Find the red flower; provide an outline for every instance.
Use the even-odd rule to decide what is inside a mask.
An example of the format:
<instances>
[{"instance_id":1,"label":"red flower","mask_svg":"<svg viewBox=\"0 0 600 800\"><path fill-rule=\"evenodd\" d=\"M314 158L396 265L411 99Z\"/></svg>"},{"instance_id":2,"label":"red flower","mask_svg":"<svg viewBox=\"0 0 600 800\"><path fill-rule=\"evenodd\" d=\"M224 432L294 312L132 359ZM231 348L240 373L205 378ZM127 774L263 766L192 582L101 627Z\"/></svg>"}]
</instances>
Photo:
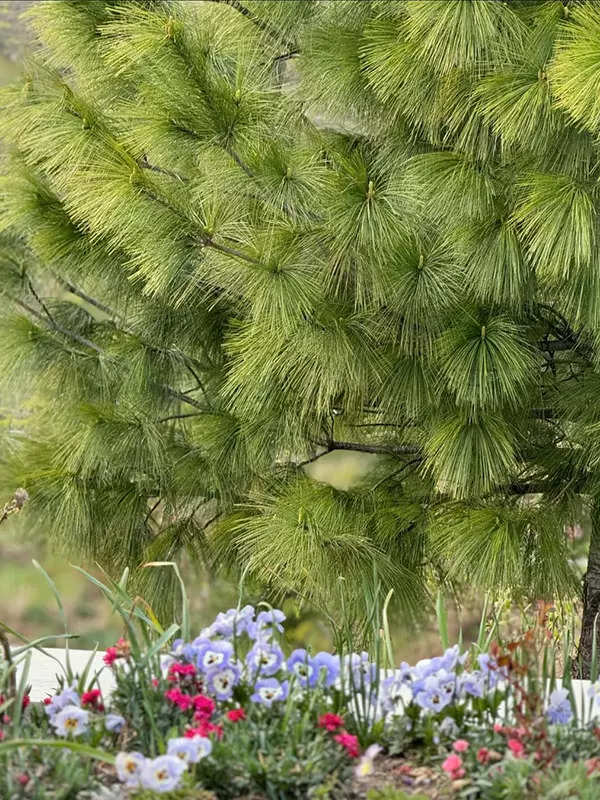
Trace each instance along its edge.
<instances>
[{"instance_id":1,"label":"red flower","mask_svg":"<svg viewBox=\"0 0 600 800\"><path fill-rule=\"evenodd\" d=\"M191 696L184 694L179 688L176 688L165 691L165 697L179 707L179 710L186 711L193 706L193 699Z\"/></svg>"},{"instance_id":2,"label":"red flower","mask_svg":"<svg viewBox=\"0 0 600 800\"><path fill-rule=\"evenodd\" d=\"M325 729L330 732L333 732L343 727L344 723L343 718L333 713L325 713L319 717L318 726Z\"/></svg>"},{"instance_id":3,"label":"red flower","mask_svg":"<svg viewBox=\"0 0 600 800\"><path fill-rule=\"evenodd\" d=\"M169 667L168 676L168 681L175 681L179 677L184 678L187 676L193 677L196 672L196 667L192 664L184 664L176 662Z\"/></svg>"},{"instance_id":4,"label":"red flower","mask_svg":"<svg viewBox=\"0 0 600 800\"><path fill-rule=\"evenodd\" d=\"M50 697L45 697L43 700L43 704L45 705L49 705L52 701L52 698Z\"/></svg>"},{"instance_id":5,"label":"red flower","mask_svg":"<svg viewBox=\"0 0 600 800\"><path fill-rule=\"evenodd\" d=\"M195 717L199 719L199 715L208 719L211 717L216 707L215 702L211 698L201 694L197 694L192 699L196 713Z\"/></svg>"},{"instance_id":6,"label":"red flower","mask_svg":"<svg viewBox=\"0 0 600 800\"><path fill-rule=\"evenodd\" d=\"M507 745L515 757L520 757L524 752L524 746L522 742L517 739L512 738L507 741Z\"/></svg>"},{"instance_id":7,"label":"red flower","mask_svg":"<svg viewBox=\"0 0 600 800\"><path fill-rule=\"evenodd\" d=\"M95 708L98 707L98 701L100 700L101 694L100 689L93 689L83 693L81 699L82 706L89 705Z\"/></svg>"},{"instance_id":8,"label":"red flower","mask_svg":"<svg viewBox=\"0 0 600 800\"><path fill-rule=\"evenodd\" d=\"M335 741L339 743L346 751L351 758L358 758L360 753L359 749L359 745L357 737L346 732L339 733L333 737Z\"/></svg>"},{"instance_id":9,"label":"red flower","mask_svg":"<svg viewBox=\"0 0 600 800\"><path fill-rule=\"evenodd\" d=\"M22 786L26 786L30 779L29 777L26 773L22 773L17 776L17 780L20 785Z\"/></svg>"},{"instance_id":10,"label":"red flower","mask_svg":"<svg viewBox=\"0 0 600 800\"><path fill-rule=\"evenodd\" d=\"M23 710L27 708L27 707L30 703L30 698L29 694L24 694L22 700L22 708Z\"/></svg>"},{"instance_id":11,"label":"red flower","mask_svg":"<svg viewBox=\"0 0 600 800\"><path fill-rule=\"evenodd\" d=\"M201 721L199 726L192 728L188 728L184 733L185 738L194 738L194 736L200 736L205 738L214 733L218 739L221 739L223 735L223 729L221 725L216 725L206 721Z\"/></svg>"},{"instance_id":12,"label":"red flower","mask_svg":"<svg viewBox=\"0 0 600 800\"><path fill-rule=\"evenodd\" d=\"M0 741L1 741L5 738L5 734L4 732L0 730Z\"/></svg>"},{"instance_id":13,"label":"red flower","mask_svg":"<svg viewBox=\"0 0 600 800\"><path fill-rule=\"evenodd\" d=\"M115 660L119 658L128 658L131 651L131 646L129 641L121 637L117 641L115 646L109 647L107 648L103 659L105 664L111 667Z\"/></svg>"},{"instance_id":14,"label":"red flower","mask_svg":"<svg viewBox=\"0 0 600 800\"><path fill-rule=\"evenodd\" d=\"M476 757L478 762L482 764L487 764L490 759L490 753L488 749L483 747L478 750Z\"/></svg>"},{"instance_id":15,"label":"red flower","mask_svg":"<svg viewBox=\"0 0 600 800\"><path fill-rule=\"evenodd\" d=\"M227 711L226 716L228 720L234 723L241 721L246 719L246 715L243 708L238 708Z\"/></svg>"},{"instance_id":16,"label":"red flower","mask_svg":"<svg viewBox=\"0 0 600 800\"><path fill-rule=\"evenodd\" d=\"M465 752L469 748L469 744L466 740L458 739L453 744L453 749L458 753Z\"/></svg>"},{"instance_id":17,"label":"red flower","mask_svg":"<svg viewBox=\"0 0 600 800\"><path fill-rule=\"evenodd\" d=\"M159 680L156 678L152 678L151 681L152 686L156 689L159 685Z\"/></svg>"}]
</instances>

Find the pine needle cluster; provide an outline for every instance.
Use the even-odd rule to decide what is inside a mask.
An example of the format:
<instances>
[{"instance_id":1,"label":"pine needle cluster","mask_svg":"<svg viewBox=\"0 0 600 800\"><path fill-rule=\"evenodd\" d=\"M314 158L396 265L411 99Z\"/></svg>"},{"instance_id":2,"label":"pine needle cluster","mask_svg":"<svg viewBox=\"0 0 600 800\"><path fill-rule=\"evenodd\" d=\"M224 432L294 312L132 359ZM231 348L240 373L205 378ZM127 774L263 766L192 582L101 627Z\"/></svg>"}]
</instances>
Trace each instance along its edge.
<instances>
[{"instance_id":1,"label":"pine needle cluster","mask_svg":"<svg viewBox=\"0 0 600 800\"><path fill-rule=\"evenodd\" d=\"M581 516L581 502L600 487L600 269L598 138L600 131L600 13L595 2L501 2L393 0L54 0L36 5L28 14L39 43L22 82L1 94L0 261L2 381L27 388L32 412L3 441L0 471L5 494L23 485L31 496L25 513L37 516L56 541L114 569L187 555L235 573L244 570L269 588L327 605L340 575L358 599L376 575L407 612L422 607L430 578L508 587L531 596L569 594L576 586L563 526ZM309 479L303 465L339 448L381 454L379 468L359 487L344 493Z\"/></svg>"}]
</instances>

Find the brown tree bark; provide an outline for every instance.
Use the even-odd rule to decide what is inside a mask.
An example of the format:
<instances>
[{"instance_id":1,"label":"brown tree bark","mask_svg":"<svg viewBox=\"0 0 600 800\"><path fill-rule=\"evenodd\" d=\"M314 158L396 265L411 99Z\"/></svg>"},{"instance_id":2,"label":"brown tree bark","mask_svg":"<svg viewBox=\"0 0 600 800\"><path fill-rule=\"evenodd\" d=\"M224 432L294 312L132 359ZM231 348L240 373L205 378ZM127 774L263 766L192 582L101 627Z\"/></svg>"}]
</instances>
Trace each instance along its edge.
<instances>
[{"instance_id":1,"label":"brown tree bark","mask_svg":"<svg viewBox=\"0 0 600 800\"><path fill-rule=\"evenodd\" d=\"M583 603L582 626L576 660L573 671L576 678L589 678L592 659L594 632L596 630L596 647L600 657L600 497L593 500L591 512L591 529L587 569L583 585Z\"/></svg>"}]
</instances>

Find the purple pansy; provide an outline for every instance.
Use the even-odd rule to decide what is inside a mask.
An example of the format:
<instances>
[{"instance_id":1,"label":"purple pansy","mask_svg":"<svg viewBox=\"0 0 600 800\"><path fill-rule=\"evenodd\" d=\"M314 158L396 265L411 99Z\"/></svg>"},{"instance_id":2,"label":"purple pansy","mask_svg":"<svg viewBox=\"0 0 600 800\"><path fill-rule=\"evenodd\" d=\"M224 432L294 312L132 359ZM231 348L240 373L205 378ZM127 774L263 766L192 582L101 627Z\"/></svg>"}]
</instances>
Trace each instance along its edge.
<instances>
[{"instance_id":1,"label":"purple pansy","mask_svg":"<svg viewBox=\"0 0 600 800\"><path fill-rule=\"evenodd\" d=\"M233 645L227 641L214 641L206 640L198 646L196 658L196 663L199 669L205 673L217 668L223 668L227 666L234 654Z\"/></svg>"},{"instance_id":2,"label":"purple pansy","mask_svg":"<svg viewBox=\"0 0 600 800\"><path fill-rule=\"evenodd\" d=\"M272 676L280 669L283 662L284 656L280 647L276 644L266 641L258 640L246 655L246 663L252 675L257 675Z\"/></svg>"},{"instance_id":3,"label":"purple pansy","mask_svg":"<svg viewBox=\"0 0 600 800\"><path fill-rule=\"evenodd\" d=\"M270 707L273 702L283 701L287 698L289 690L289 685L288 681L280 682L274 678L265 678L257 681L255 685L255 691L251 698L252 701Z\"/></svg>"},{"instance_id":4,"label":"purple pansy","mask_svg":"<svg viewBox=\"0 0 600 800\"><path fill-rule=\"evenodd\" d=\"M308 686L313 687L316 683L319 675L312 658L305 649L295 649L291 654L287 661L287 668L289 672L295 675L298 682L304 689Z\"/></svg>"}]
</instances>

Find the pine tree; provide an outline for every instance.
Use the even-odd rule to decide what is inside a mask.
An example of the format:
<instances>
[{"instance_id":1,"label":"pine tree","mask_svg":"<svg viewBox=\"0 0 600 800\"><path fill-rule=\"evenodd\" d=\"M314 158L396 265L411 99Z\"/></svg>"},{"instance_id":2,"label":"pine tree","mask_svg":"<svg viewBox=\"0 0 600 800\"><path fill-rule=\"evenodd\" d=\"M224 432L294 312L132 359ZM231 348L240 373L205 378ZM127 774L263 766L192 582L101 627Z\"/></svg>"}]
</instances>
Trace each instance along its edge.
<instances>
[{"instance_id":1,"label":"pine tree","mask_svg":"<svg viewBox=\"0 0 600 800\"><path fill-rule=\"evenodd\" d=\"M600 10L595 2L421 0L51 0L29 12L39 45L21 84L2 92L1 268L3 293L1 375L29 392L31 412L18 430L3 434L1 476L7 497L20 485L30 493L26 514L36 516L57 542L115 569L186 554L327 607L340 575L352 599L391 589L407 614L423 605L431 579L500 588L533 597L571 596L578 588L565 528L591 511L592 529L580 655L588 660L595 617L600 610L600 313L598 139L600 131ZM354 491L343 492L310 479L303 465L337 449L381 454L377 469ZM170 594L164 575L141 569L137 578L145 590Z\"/></svg>"}]
</instances>

